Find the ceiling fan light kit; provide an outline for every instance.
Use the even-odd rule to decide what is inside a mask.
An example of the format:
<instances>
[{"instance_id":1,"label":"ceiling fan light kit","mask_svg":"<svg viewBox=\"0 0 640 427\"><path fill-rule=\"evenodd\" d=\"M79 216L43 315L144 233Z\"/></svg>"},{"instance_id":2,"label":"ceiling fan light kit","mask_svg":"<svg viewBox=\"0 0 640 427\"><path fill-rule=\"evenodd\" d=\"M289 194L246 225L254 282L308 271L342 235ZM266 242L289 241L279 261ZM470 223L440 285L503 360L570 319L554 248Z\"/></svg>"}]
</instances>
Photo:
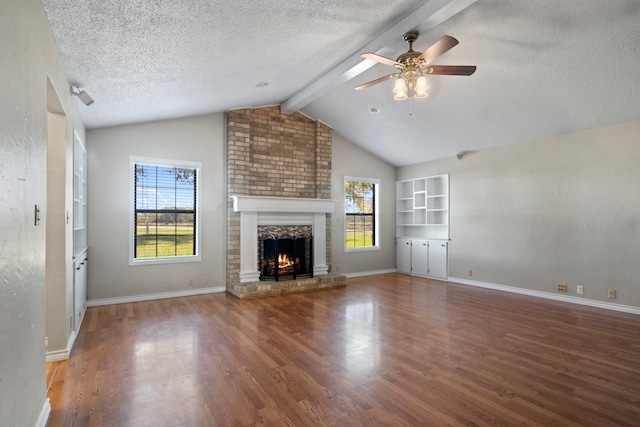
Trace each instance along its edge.
<instances>
[{"instance_id":1,"label":"ceiling fan light kit","mask_svg":"<svg viewBox=\"0 0 640 427\"><path fill-rule=\"evenodd\" d=\"M399 72L388 75L358 86L354 89L360 90L393 78L396 78L393 90L395 100L404 100L410 97L423 98L428 96L428 86L426 76L430 74L439 75L457 75L470 76L476 71L476 66L429 66L431 62L458 44L458 40L450 36L445 35L424 52L417 52L411 47L419 35L418 31L410 31L404 34L404 40L409 43L409 50L398 57L396 61L373 53L365 53L360 56L387 65L396 67Z\"/></svg>"}]
</instances>

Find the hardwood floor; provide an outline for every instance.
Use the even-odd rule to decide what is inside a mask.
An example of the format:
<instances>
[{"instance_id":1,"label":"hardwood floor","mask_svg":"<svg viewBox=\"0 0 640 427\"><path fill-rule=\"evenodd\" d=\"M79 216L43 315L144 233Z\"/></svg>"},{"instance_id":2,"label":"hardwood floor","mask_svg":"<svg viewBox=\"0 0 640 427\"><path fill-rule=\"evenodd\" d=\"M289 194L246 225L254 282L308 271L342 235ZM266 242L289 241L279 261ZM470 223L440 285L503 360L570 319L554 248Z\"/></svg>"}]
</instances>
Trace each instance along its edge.
<instances>
[{"instance_id":1,"label":"hardwood floor","mask_svg":"<svg viewBox=\"0 0 640 427\"><path fill-rule=\"evenodd\" d=\"M59 365L50 390L52 413L49 426L440 426L526 426L640 426L640 316L395 274L349 279L346 288L241 301L225 293L89 308L69 361Z\"/></svg>"}]
</instances>

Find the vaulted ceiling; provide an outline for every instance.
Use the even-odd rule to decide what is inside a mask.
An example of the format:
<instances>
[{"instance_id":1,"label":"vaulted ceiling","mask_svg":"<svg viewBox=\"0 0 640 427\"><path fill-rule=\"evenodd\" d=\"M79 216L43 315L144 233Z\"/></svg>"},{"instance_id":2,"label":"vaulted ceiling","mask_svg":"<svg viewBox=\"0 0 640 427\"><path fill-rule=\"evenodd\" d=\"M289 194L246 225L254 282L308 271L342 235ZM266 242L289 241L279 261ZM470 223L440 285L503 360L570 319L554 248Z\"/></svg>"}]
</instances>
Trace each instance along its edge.
<instances>
[{"instance_id":1,"label":"vaulted ceiling","mask_svg":"<svg viewBox=\"0 0 640 427\"><path fill-rule=\"evenodd\" d=\"M455 155L459 151L476 151L640 118L640 2L633 0L427 0L281 1L215 0L42 0L70 82L86 90L96 101L90 107L78 103L85 125L91 128L225 111L236 108L280 104L284 112L300 111L331 126L340 135L394 165L402 166ZM408 49L402 34L414 28L421 33L413 48L421 52L446 33L461 43L434 61L438 65L477 65L477 72L471 76L430 76L428 98L393 101L393 81L387 81L358 92L353 87L395 71L392 67L361 59L358 54L369 51L394 59ZM380 110L372 115L372 106Z\"/></svg>"}]
</instances>

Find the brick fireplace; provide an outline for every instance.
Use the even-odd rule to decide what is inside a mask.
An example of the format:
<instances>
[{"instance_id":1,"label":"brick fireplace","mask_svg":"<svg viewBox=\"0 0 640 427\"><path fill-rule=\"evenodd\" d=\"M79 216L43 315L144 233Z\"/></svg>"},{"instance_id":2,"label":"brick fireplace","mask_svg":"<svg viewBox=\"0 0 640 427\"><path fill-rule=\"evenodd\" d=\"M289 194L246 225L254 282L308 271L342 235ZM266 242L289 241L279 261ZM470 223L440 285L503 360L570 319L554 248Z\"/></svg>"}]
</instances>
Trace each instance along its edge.
<instances>
[{"instance_id":1,"label":"brick fireplace","mask_svg":"<svg viewBox=\"0 0 640 427\"><path fill-rule=\"evenodd\" d=\"M280 114L279 106L262 108L233 110L227 114L227 165L228 175L227 188L230 198L227 209L227 291L240 298L272 295L345 285L345 277L332 275L330 266L331 216L336 202L331 200L331 129L326 125L298 113L287 115ZM288 227L301 226L311 227L313 236L312 261L313 277L305 277L279 281L261 281L258 244L258 228L266 226Z\"/></svg>"}]
</instances>

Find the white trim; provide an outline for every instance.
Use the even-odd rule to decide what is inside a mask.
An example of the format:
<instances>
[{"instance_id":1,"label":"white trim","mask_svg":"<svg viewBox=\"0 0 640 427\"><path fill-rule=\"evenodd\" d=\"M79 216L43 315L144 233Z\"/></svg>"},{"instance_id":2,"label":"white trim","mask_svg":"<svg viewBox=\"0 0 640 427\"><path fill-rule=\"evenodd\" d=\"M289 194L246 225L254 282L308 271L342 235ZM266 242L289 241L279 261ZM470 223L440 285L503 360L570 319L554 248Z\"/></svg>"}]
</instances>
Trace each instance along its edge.
<instances>
[{"instance_id":1,"label":"white trim","mask_svg":"<svg viewBox=\"0 0 640 427\"><path fill-rule=\"evenodd\" d=\"M454 283L503 291L530 296L548 299L587 306L632 314L640 315L640 308L624 305L598 301L565 295L558 295L547 292L518 288L510 286L496 284L476 281L452 277L449 277L448 281Z\"/></svg>"},{"instance_id":2,"label":"white trim","mask_svg":"<svg viewBox=\"0 0 640 427\"><path fill-rule=\"evenodd\" d=\"M86 313L86 306L83 311L82 316L76 330L72 331L67 343L66 349L62 350L51 351L46 352L46 363L54 362L58 361L69 360L71 352Z\"/></svg>"},{"instance_id":3,"label":"white trim","mask_svg":"<svg viewBox=\"0 0 640 427\"><path fill-rule=\"evenodd\" d=\"M382 247L378 246L367 246L365 247L345 248L344 249L344 253L352 253L363 252L380 251ZM346 243L346 238L345 241Z\"/></svg>"},{"instance_id":4,"label":"white trim","mask_svg":"<svg viewBox=\"0 0 640 427\"><path fill-rule=\"evenodd\" d=\"M316 237L313 238L313 272L314 276L319 276L328 274L329 267L327 263L326 254L327 250L326 241L326 214L317 212L313 214L313 222L312 231Z\"/></svg>"},{"instance_id":5,"label":"white trim","mask_svg":"<svg viewBox=\"0 0 640 427\"><path fill-rule=\"evenodd\" d=\"M361 272L351 273L342 273L342 275L348 278L352 278L368 276L385 274L394 273L398 271L395 269L384 269L382 270L377 270Z\"/></svg>"},{"instance_id":6,"label":"white trim","mask_svg":"<svg viewBox=\"0 0 640 427\"><path fill-rule=\"evenodd\" d=\"M116 304L136 302L155 300L188 296L200 295L204 294L226 292L226 287L222 286L218 286L216 287L202 288L190 290L165 292L161 293L148 294L122 297L121 297L87 300L87 307L92 307Z\"/></svg>"},{"instance_id":7,"label":"white trim","mask_svg":"<svg viewBox=\"0 0 640 427\"><path fill-rule=\"evenodd\" d=\"M355 177L357 176L344 176L344 182L362 182L374 184L380 184L382 181L378 178L357 177Z\"/></svg>"},{"instance_id":8,"label":"white trim","mask_svg":"<svg viewBox=\"0 0 640 427\"><path fill-rule=\"evenodd\" d=\"M46 427L48 423L50 414L51 414L51 410L50 399L47 397L42 408L35 425L35 427Z\"/></svg>"},{"instance_id":9,"label":"white trim","mask_svg":"<svg viewBox=\"0 0 640 427\"><path fill-rule=\"evenodd\" d=\"M344 253L365 252L370 251L381 250L380 246L379 231L380 227L379 218L380 218L379 209L380 204L379 200L381 192L381 179L377 178L369 178L349 176L344 176L343 193L343 204L346 199L346 186L347 182L361 182L374 184L375 197L374 200L374 219L375 225L374 230L374 239L376 243L374 246L356 247L347 247L346 239L347 231L347 224L346 217L347 215L346 208L343 212L343 221L344 225L343 232L343 243Z\"/></svg>"},{"instance_id":10,"label":"white trim","mask_svg":"<svg viewBox=\"0 0 640 427\"><path fill-rule=\"evenodd\" d=\"M248 196L233 195L229 197L233 200L233 206L234 212L274 212L297 213L333 213L335 209L335 200L327 199L294 198L270 197Z\"/></svg>"},{"instance_id":11,"label":"white trim","mask_svg":"<svg viewBox=\"0 0 640 427\"><path fill-rule=\"evenodd\" d=\"M46 363L54 362L59 361L68 360L70 356L70 352L69 349L65 349L61 350L51 351L46 352L46 360L45 358Z\"/></svg>"},{"instance_id":12,"label":"white trim","mask_svg":"<svg viewBox=\"0 0 640 427\"><path fill-rule=\"evenodd\" d=\"M79 329L75 329L77 330L72 330L67 343L67 351L69 357L78 334Z\"/></svg>"},{"instance_id":13,"label":"white trim","mask_svg":"<svg viewBox=\"0 0 640 427\"><path fill-rule=\"evenodd\" d=\"M258 218L257 226L264 225L313 225L313 213L294 213L286 212L282 213L260 212Z\"/></svg>"}]
</instances>

